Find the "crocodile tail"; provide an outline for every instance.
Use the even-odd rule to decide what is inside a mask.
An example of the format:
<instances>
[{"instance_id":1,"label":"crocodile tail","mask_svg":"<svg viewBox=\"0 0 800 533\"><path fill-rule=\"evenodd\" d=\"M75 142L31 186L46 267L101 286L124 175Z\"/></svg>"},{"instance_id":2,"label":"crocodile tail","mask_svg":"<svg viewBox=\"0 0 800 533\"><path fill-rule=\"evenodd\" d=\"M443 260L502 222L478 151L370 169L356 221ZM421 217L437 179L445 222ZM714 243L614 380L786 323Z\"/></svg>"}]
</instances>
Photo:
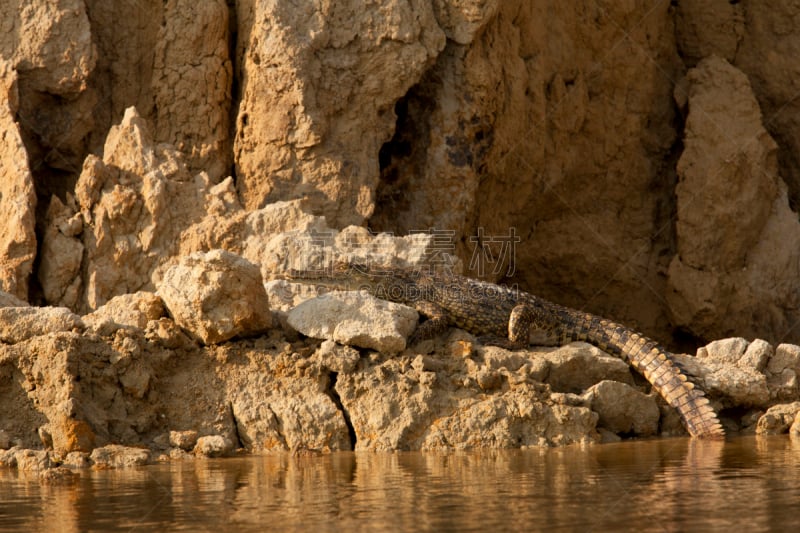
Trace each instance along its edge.
<instances>
[{"instance_id":1,"label":"crocodile tail","mask_svg":"<svg viewBox=\"0 0 800 533\"><path fill-rule=\"evenodd\" d=\"M611 354L622 358L643 375L666 401L679 412L689 433L694 437L713 438L721 438L725 436L725 432L714 410L704 392L696 386L689 376L674 360L673 355L654 341L621 325L599 317L562 308L560 310L563 340L578 340L588 342Z\"/></svg>"}]
</instances>

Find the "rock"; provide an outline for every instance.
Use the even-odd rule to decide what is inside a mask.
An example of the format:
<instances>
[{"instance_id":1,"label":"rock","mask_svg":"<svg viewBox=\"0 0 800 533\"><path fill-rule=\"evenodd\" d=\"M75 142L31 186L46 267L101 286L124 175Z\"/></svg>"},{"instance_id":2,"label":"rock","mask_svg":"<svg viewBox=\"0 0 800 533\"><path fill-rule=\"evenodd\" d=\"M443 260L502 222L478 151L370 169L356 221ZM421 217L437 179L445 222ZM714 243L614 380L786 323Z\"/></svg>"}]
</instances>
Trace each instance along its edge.
<instances>
[{"instance_id":1,"label":"rock","mask_svg":"<svg viewBox=\"0 0 800 533\"><path fill-rule=\"evenodd\" d=\"M73 307L78 304L79 293L82 283L80 271L85 247L78 237L83 230L83 220L73 207L68 207L56 196L52 196L44 221L45 228L40 255L41 259L37 275L46 301L52 304Z\"/></svg>"},{"instance_id":2,"label":"rock","mask_svg":"<svg viewBox=\"0 0 800 533\"><path fill-rule=\"evenodd\" d=\"M700 359L708 359L717 363L734 365L744 369L750 369L762 372L775 351L769 343L761 339L749 342L742 337L716 340L703 347L699 348L696 356Z\"/></svg>"},{"instance_id":3,"label":"rock","mask_svg":"<svg viewBox=\"0 0 800 533\"><path fill-rule=\"evenodd\" d=\"M800 387L798 384L798 373L800 373L800 347L792 344L780 344L776 349L774 354L770 359L766 367L771 397L780 401L791 401L797 399L800 392Z\"/></svg>"},{"instance_id":4,"label":"rock","mask_svg":"<svg viewBox=\"0 0 800 533\"><path fill-rule=\"evenodd\" d=\"M94 432L87 422L69 417L67 413L63 413L62 416L52 416L49 423L39 429L44 429L49 437L52 448L60 454L66 454L76 452L88 452L93 449L96 441L96 436Z\"/></svg>"},{"instance_id":5,"label":"rock","mask_svg":"<svg viewBox=\"0 0 800 533\"><path fill-rule=\"evenodd\" d=\"M745 30L745 20L741 13L743 7L726 0L683 0L676 7L676 36L681 54L689 66L694 66L703 58L714 55L721 57L730 62L735 60L741 43L740 39Z\"/></svg>"},{"instance_id":6,"label":"rock","mask_svg":"<svg viewBox=\"0 0 800 533\"><path fill-rule=\"evenodd\" d=\"M230 157L231 141L230 136L231 90L233 75L229 48L231 40L228 8L224 0L197 2L190 0L173 0L164 4L164 9L153 55L151 85L153 89L155 135L156 141L173 145L185 154L188 167L193 171L205 171L215 180L227 174L231 162ZM190 101L183 99L184 95L193 95Z\"/></svg>"},{"instance_id":7,"label":"rock","mask_svg":"<svg viewBox=\"0 0 800 533\"><path fill-rule=\"evenodd\" d=\"M45 335L51 333L84 329L84 324L79 317L66 308L52 307L5 307L0 309L0 341L10 344L18 343L34 337Z\"/></svg>"},{"instance_id":8,"label":"rock","mask_svg":"<svg viewBox=\"0 0 800 533\"><path fill-rule=\"evenodd\" d=\"M704 347L699 348L696 356L701 359L708 358L722 363L737 364L745 352L749 344L747 340L740 337L717 340L710 343Z\"/></svg>"},{"instance_id":9,"label":"rock","mask_svg":"<svg viewBox=\"0 0 800 533\"><path fill-rule=\"evenodd\" d=\"M751 368L743 368L730 363L720 362L709 357L702 358L679 354L674 354L676 361L691 375L699 378L703 390L711 396L720 399L724 407L766 407L770 397L766 376Z\"/></svg>"},{"instance_id":10,"label":"rock","mask_svg":"<svg viewBox=\"0 0 800 533\"><path fill-rule=\"evenodd\" d=\"M406 340L415 328L419 317L415 310L407 306L378 299L370 295L356 292L343 292L335 291L302 303L289 312L288 323L297 330L309 337L330 339L340 343L372 349L383 353L392 354L402 351L406 346Z\"/></svg>"},{"instance_id":11,"label":"rock","mask_svg":"<svg viewBox=\"0 0 800 533\"><path fill-rule=\"evenodd\" d=\"M800 153L800 144L797 139L800 132L800 125L797 114L800 108L795 100L796 90L793 85L800 71L795 61L795 52L800 42L800 38L793 31L787 31L787 22L798 14L798 5L780 0L771 0L753 5L738 5L738 17L741 21L736 36L737 41L736 66L748 75L761 105L765 116L769 118L769 129L780 148L781 175L788 185L791 204L796 208L800 194L800 161L795 154Z\"/></svg>"},{"instance_id":12,"label":"rock","mask_svg":"<svg viewBox=\"0 0 800 533\"><path fill-rule=\"evenodd\" d=\"M83 321L90 327L97 328L107 321L120 325L133 327L141 329L145 329L149 321L158 320L165 315L164 303L160 297L153 293L144 291L140 291L136 293L116 296L95 311L82 317Z\"/></svg>"},{"instance_id":13,"label":"rock","mask_svg":"<svg viewBox=\"0 0 800 533\"><path fill-rule=\"evenodd\" d=\"M40 481L45 484L70 485L75 483L79 480L80 476L67 467L61 466L49 469L40 472L39 477Z\"/></svg>"},{"instance_id":14,"label":"rock","mask_svg":"<svg viewBox=\"0 0 800 533\"><path fill-rule=\"evenodd\" d=\"M90 454L86 452L73 451L66 454L64 458L62 463L65 467L74 468L86 468L91 467Z\"/></svg>"},{"instance_id":15,"label":"rock","mask_svg":"<svg viewBox=\"0 0 800 533\"><path fill-rule=\"evenodd\" d=\"M701 61L689 73L689 110L684 141L685 148L678 163L677 210L677 253L669 266L667 300L675 324L705 338L722 338L733 333L749 337L783 338L800 324L800 314L794 300L800 276L800 222L789 206L786 186L780 177L776 143L764 128L760 108L746 75L719 57L712 56Z\"/></svg>"},{"instance_id":16,"label":"rock","mask_svg":"<svg viewBox=\"0 0 800 533\"><path fill-rule=\"evenodd\" d=\"M456 358L447 356L400 355L385 359L381 356L371 357L351 372L337 375L335 389L353 427L356 437L355 450L421 450L541 446L594 441L599 438L595 430L598 415L586 407L551 394L548 386L535 382L531 372L531 365L542 353L530 353L522 366L510 358L507 366L492 368L484 363L480 354ZM497 365L498 357L490 355L490 364Z\"/></svg>"},{"instance_id":17,"label":"rock","mask_svg":"<svg viewBox=\"0 0 800 533\"><path fill-rule=\"evenodd\" d=\"M188 430L184 431L170 431L169 436L169 444L186 451L193 449L197 443L198 439L198 433L193 430Z\"/></svg>"},{"instance_id":18,"label":"rock","mask_svg":"<svg viewBox=\"0 0 800 533\"><path fill-rule=\"evenodd\" d=\"M396 118L392 109L398 99L431 67L446 41L429 2L391 1L381 6L348 1L333 4L301 5L262 3L237 5L236 19L239 25L238 50L242 94L236 122L234 153L240 192L245 208L251 210L277 200L305 196L313 200L315 212L323 213L333 227L362 223L373 211L379 168L378 153L382 143L390 139Z\"/></svg>"},{"instance_id":19,"label":"rock","mask_svg":"<svg viewBox=\"0 0 800 533\"><path fill-rule=\"evenodd\" d=\"M800 402L794 402L790 404L780 404L772 406L758 420L756 428L756 434L760 435L779 434L786 433L793 425L798 414L800 414Z\"/></svg>"},{"instance_id":20,"label":"rock","mask_svg":"<svg viewBox=\"0 0 800 533\"><path fill-rule=\"evenodd\" d=\"M739 366L743 368L750 368L763 373L768 361L772 358L775 351L771 344L764 340L760 339L754 339L748 346L745 352L738 362Z\"/></svg>"},{"instance_id":21,"label":"rock","mask_svg":"<svg viewBox=\"0 0 800 533\"><path fill-rule=\"evenodd\" d=\"M90 459L93 463L95 468L123 468L147 465L150 461L150 451L146 449L113 444L97 448L91 452Z\"/></svg>"},{"instance_id":22,"label":"rock","mask_svg":"<svg viewBox=\"0 0 800 533\"><path fill-rule=\"evenodd\" d=\"M337 373L345 373L352 372L356 367L360 359L360 355L357 350L349 346L341 345L331 340L326 340L320 345L319 349L315 352L314 357L322 367Z\"/></svg>"},{"instance_id":23,"label":"rock","mask_svg":"<svg viewBox=\"0 0 800 533\"><path fill-rule=\"evenodd\" d=\"M790 434L794 437L800 437L800 411L798 411L792 424L790 428Z\"/></svg>"},{"instance_id":24,"label":"rock","mask_svg":"<svg viewBox=\"0 0 800 533\"><path fill-rule=\"evenodd\" d=\"M657 434L660 415L660 411L654 396L643 394L629 385L609 380L604 380L588 389L584 395L588 404L599 416L598 425L616 434L631 434L639 436L651 436Z\"/></svg>"},{"instance_id":25,"label":"rock","mask_svg":"<svg viewBox=\"0 0 800 533\"><path fill-rule=\"evenodd\" d=\"M9 293L4 291L0 291L0 307L25 307L29 305L26 301L24 301Z\"/></svg>"},{"instance_id":26,"label":"rock","mask_svg":"<svg viewBox=\"0 0 800 533\"><path fill-rule=\"evenodd\" d=\"M40 472L52 467L52 462L49 453L44 450L20 449L14 450L14 463L20 471L35 472Z\"/></svg>"},{"instance_id":27,"label":"rock","mask_svg":"<svg viewBox=\"0 0 800 533\"><path fill-rule=\"evenodd\" d=\"M33 268L33 261L36 254L35 217L36 199L33 178L28 162L28 155L15 116L17 112L18 98L16 73L6 60L0 44L0 130L3 134L0 138L0 215L4 223L0 226L0 290L10 293L23 300L28 298L28 281Z\"/></svg>"},{"instance_id":28,"label":"rock","mask_svg":"<svg viewBox=\"0 0 800 533\"><path fill-rule=\"evenodd\" d=\"M194 234L190 229L208 216L219 220L218 229L224 228L227 220L239 211L238 203L230 201L232 183L230 178L218 184L203 172L192 176L186 166L182 154L170 146L156 143L146 122L134 108L128 108L119 125L112 127L105 141L102 160L92 155L87 157L75 188L76 208L85 221L84 230L79 237L85 251L81 267L79 309L93 311L116 295L153 290L156 270L170 263L171 257L183 247L203 248L202 237ZM206 206L216 209L210 216Z\"/></svg>"},{"instance_id":29,"label":"rock","mask_svg":"<svg viewBox=\"0 0 800 533\"><path fill-rule=\"evenodd\" d=\"M198 438L194 450L194 454L209 457L218 457L228 455L233 452L233 444L228 438L218 435L214 435L210 436L205 436Z\"/></svg>"},{"instance_id":30,"label":"rock","mask_svg":"<svg viewBox=\"0 0 800 533\"><path fill-rule=\"evenodd\" d=\"M206 344L220 343L237 336L244 336L262 333L271 326L272 319L259 268L239 256L220 250L205 253L200 253L181 259L178 264L167 269L158 285L158 292L177 324Z\"/></svg>"},{"instance_id":31,"label":"rock","mask_svg":"<svg viewBox=\"0 0 800 533\"><path fill-rule=\"evenodd\" d=\"M8 450L11 446L11 440L10 436L6 430L0 430L0 450Z\"/></svg>"},{"instance_id":32,"label":"rock","mask_svg":"<svg viewBox=\"0 0 800 533\"><path fill-rule=\"evenodd\" d=\"M534 360L530 362L532 378L550 385L554 391L561 392L581 393L593 385L604 380L615 381L632 385L633 381L630 368L627 364L618 358L606 354L594 346L580 342L576 342L557 349L538 354Z\"/></svg>"}]
</instances>

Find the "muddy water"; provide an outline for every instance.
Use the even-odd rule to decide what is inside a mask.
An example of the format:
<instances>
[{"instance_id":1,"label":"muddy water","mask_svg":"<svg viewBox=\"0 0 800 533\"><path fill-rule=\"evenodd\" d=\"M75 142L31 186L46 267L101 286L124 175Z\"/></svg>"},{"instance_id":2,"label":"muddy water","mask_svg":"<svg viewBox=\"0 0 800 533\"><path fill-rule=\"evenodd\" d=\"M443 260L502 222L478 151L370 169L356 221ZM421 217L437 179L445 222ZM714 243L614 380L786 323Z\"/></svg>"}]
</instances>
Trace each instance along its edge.
<instances>
[{"instance_id":1,"label":"muddy water","mask_svg":"<svg viewBox=\"0 0 800 533\"><path fill-rule=\"evenodd\" d=\"M78 482L69 486L43 485L35 475L0 467L0 531L133 531L170 530L205 531L402 531L500 531L504 530L599 531L614 529L646 531L727 530L746 531L793 530L800 525L800 440L784 436L767 438L741 437L721 443L671 439L552 449L438 454L409 452L392 454L346 453L309 457L272 456L179 462L126 470L82 471Z\"/></svg>"}]
</instances>

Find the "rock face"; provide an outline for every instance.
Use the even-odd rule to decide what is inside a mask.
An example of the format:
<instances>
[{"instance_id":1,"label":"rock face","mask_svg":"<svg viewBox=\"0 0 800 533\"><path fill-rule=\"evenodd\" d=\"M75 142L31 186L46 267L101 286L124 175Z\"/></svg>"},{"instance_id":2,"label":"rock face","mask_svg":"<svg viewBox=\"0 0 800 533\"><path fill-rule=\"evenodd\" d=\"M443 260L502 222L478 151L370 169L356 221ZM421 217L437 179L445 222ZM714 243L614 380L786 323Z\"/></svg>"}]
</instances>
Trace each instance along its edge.
<instances>
[{"instance_id":1,"label":"rock face","mask_svg":"<svg viewBox=\"0 0 800 533\"><path fill-rule=\"evenodd\" d=\"M670 265L668 301L676 323L702 337L713 338L732 334L780 337L792 331L800 316L796 311L800 236L800 223L789 207L786 187L778 173L777 146L762 125L761 112L746 76L721 58L711 57L701 61L688 75L689 90L686 147L678 163L680 181L677 187L677 254Z\"/></svg>"},{"instance_id":2,"label":"rock face","mask_svg":"<svg viewBox=\"0 0 800 533\"><path fill-rule=\"evenodd\" d=\"M288 2L145 0L136 6L96 1L30 2L22 10L6 0L8 13L0 43L6 99L3 146L1 212L14 221L0 236L1 288L23 299L89 312L119 294L154 290L153 271L172 258L222 247L262 266L265 234L256 235L261 210L281 201L302 203L304 212L326 217L325 227L337 231L352 223L402 234L434 228L439 249L458 256L474 276L496 279L506 276L548 299L608 316L668 342L675 326L705 340L733 335L795 341L795 240L800 190L794 94L796 35L781 26L797 9L787 0L754 4L691 0L657 6L614 4L576 7L565 3L393 0L368 6L348 0L305 6ZM687 118L685 128L677 116L673 95ZM288 220L276 232L292 229Z\"/></svg>"},{"instance_id":3,"label":"rock face","mask_svg":"<svg viewBox=\"0 0 800 533\"><path fill-rule=\"evenodd\" d=\"M677 338L707 345L694 356L677 356L707 390L730 431L770 433L789 428L800 389L800 221L800 119L797 5L789 0L571 3L548 0L411 0L302 2L241 0L107 2L103 0L0 1L0 289L0 406L1 461L34 470L60 464L118 464L90 451L111 444L150 447L147 459L269 450L416 449L549 445L626 435L678 434L683 431L673 413L644 390L625 364L583 344L515 353L477 346L464 332L407 348L415 315L388 307L392 333L380 332L368 299L333 305L330 298L289 311L316 294L275 279L286 268L310 268L342 256L411 267L429 265L519 285L548 299L615 319L669 345Z\"/></svg>"},{"instance_id":4,"label":"rock face","mask_svg":"<svg viewBox=\"0 0 800 533\"><path fill-rule=\"evenodd\" d=\"M0 129L3 133L0 137L0 216L4 220L0 232L0 289L25 300L28 296L28 281L33 269L33 262L36 252L36 237L34 232L36 199L33 180L28 163L27 153L17 124L14 118L17 111L18 101L16 74L0 53Z\"/></svg>"},{"instance_id":5,"label":"rock face","mask_svg":"<svg viewBox=\"0 0 800 533\"><path fill-rule=\"evenodd\" d=\"M428 0L393 0L372 4L349 0L298 6L285 2L261 2L250 0L236 3L240 39L237 47L242 85L234 152L242 202L247 209L262 207L266 202L304 196L312 198L315 212L325 215L334 227L361 223L373 213L379 166L378 153L383 142L390 140L394 123L393 106L432 64L446 40Z\"/></svg>"}]
</instances>

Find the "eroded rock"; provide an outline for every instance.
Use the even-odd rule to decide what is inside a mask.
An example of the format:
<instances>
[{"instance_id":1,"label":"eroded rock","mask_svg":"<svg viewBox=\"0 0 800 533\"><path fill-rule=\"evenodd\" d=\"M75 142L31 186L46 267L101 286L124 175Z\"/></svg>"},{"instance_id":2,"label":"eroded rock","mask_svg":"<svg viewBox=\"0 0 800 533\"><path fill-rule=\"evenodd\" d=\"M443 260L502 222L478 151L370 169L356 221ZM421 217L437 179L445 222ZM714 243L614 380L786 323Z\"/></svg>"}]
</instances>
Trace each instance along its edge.
<instances>
[{"instance_id":1,"label":"eroded rock","mask_svg":"<svg viewBox=\"0 0 800 533\"><path fill-rule=\"evenodd\" d=\"M233 450L233 443L226 437L219 435L211 435L198 438L194 450L194 454L209 457L219 457L231 454Z\"/></svg>"},{"instance_id":2,"label":"eroded rock","mask_svg":"<svg viewBox=\"0 0 800 533\"><path fill-rule=\"evenodd\" d=\"M61 332L84 329L84 325L80 317L76 315L66 308L56 307L6 307L0 308L0 341L10 344L18 343L31 338L57 332Z\"/></svg>"},{"instance_id":3,"label":"eroded rock","mask_svg":"<svg viewBox=\"0 0 800 533\"><path fill-rule=\"evenodd\" d=\"M116 296L95 311L82 317L87 326L97 329L109 321L113 325L119 325L145 329L149 321L161 319L166 313L163 301L160 297L153 293L145 291L140 291L135 293Z\"/></svg>"},{"instance_id":4,"label":"eroded rock","mask_svg":"<svg viewBox=\"0 0 800 533\"><path fill-rule=\"evenodd\" d=\"M206 344L223 342L237 336L244 336L262 333L272 325L272 319L259 268L239 256L220 250L205 253L194 254L180 260L177 264L166 269L158 284L158 292L177 324Z\"/></svg>"},{"instance_id":5,"label":"eroded rock","mask_svg":"<svg viewBox=\"0 0 800 533\"><path fill-rule=\"evenodd\" d=\"M787 433L793 425L797 416L800 412L800 402L794 402L789 404L779 404L772 407L765 412L759 419L756 428L756 434L762 435Z\"/></svg>"},{"instance_id":6,"label":"eroded rock","mask_svg":"<svg viewBox=\"0 0 800 533\"><path fill-rule=\"evenodd\" d=\"M185 451L188 451L194 448L198 441L198 435L197 431L191 430L186 430L184 431L170 431L169 436L169 444Z\"/></svg>"},{"instance_id":7,"label":"eroded rock","mask_svg":"<svg viewBox=\"0 0 800 533\"><path fill-rule=\"evenodd\" d=\"M96 468L123 468L140 466L148 464L150 461L151 452L147 449L113 444L97 448L95 448L90 455L90 459Z\"/></svg>"},{"instance_id":8,"label":"eroded rock","mask_svg":"<svg viewBox=\"0 0 800 533\"><path fill-rule=\"evenodd\" d=\"M36 254L35 217L36 199L33 180L28 161L28 154L24 145L18 125L15 120L18 102L17 85L17 76L11 65L4 58L4 54L0 52L0 129L3 133L0 137L0 218L3 222L0 226L0 290L11 293L20 299L27 300L29 277L33 269L33 261ZM18 11L11 7L9 13Z\"/></svg>"},{"instance_id":9,"label":"eroded rock","mask_svg":"<svg viewBox=\"0 0 800 533\"><path fill-rule=\"evenodd\" d=\"M414 309L403 305L378 299L370 295L356 292L344 292L336 291L305 301L290 311L288 315L288 323L303 334L311 337L334 340L342 344L352 345L375 350L383 353L392 354L402 351L406 346L406 340L415 329L419 316Z\"/></svg>"},{"instance_id":10,"label":"eroded rock","mask_svg":"<svg viewBox=\"0 0 800 533\"><path fill-rule=\"evenodd\" d=\"M621 434L634 434L640 436L649 436L657 434L660 415L660 411L654 397L643 393L626 384L609 380L604 380L588 389L584 395L588 404L599 416L598 425L614 433Z\"/></svg>"},{"instance_id":11,"label":"eroded rock","mask_svg":"<svg viewBox=\"0 0 800 533\"><path fill-rule=\"evenodd\" d=\"M379 168L378 154L381 144L390 139L395 120L393 105L434 62L446 39L438 24L430 2L418 0L393 0L379 6L346 0L330 4L237 3L237 17L240 26L238 50L242 96L236 124L237 134L234 150L241 197L247 210L261 207L267 202L302 196L308 196L333 227L362 223L372 212Z\"/></svg>"},{"instance_id":12,"label":"eroded rock","mask_svg":"<svg viewBox=\"0 0 800 533\"><path fill-rule=\"evenodd\" d=\"M800 270L800 222L789 207L786 187L779 174L776 144L762 124L762 115L747 76L721 58L713 56L703 60L689 72L689 111L684 142L685 148L678 163L679 183L677 187L677 253L669 267L667 300L676 323L701 337L718 338L732 334L748 336L783 337L800 323L800 314L794 311Z\"/></svg>"}]
</instances>

